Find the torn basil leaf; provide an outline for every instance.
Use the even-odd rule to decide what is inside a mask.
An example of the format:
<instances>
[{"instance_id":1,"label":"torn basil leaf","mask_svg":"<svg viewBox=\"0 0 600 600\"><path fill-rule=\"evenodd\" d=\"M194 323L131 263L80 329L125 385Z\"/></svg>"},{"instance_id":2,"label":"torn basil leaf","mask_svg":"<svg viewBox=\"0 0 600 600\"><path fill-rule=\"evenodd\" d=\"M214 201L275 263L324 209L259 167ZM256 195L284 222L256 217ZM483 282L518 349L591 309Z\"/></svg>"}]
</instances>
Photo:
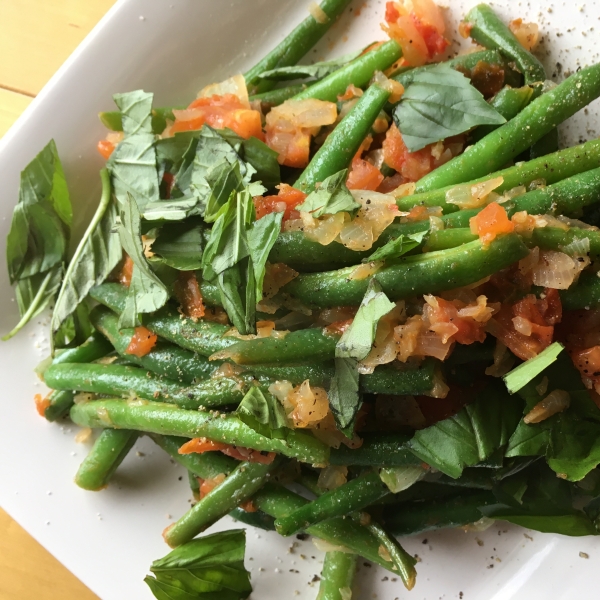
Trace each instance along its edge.
<instances>
[{"instance_id":1,"label":"torn basil leaf","mask_svg":"<svg viewBox=\"0 0 600 600\"><path fill-rule=\"evenodd\" d=\"M21 319L14 329L2 339L8 339L14 335L30 320L36 316L50 304L59 288L68 247L72 218L71 204L64 174L55 144L52 139L48 144L27 166L22 172L19 193L6 243L7 265L11 284L16 284L16 296Z\"/></svg>"},{"instance_id":2,"label":"torn basil leaf","mask_svg":"<svg viewBox=\"0 0 600 600\"><path fill-rule=\"evenodd\" d=\"M167 223L161 227L151 249L154 255L150 260L151 264L160 261L173 268L182 271L196 270L201 268L202 262L202 254L205 242L205 236L209 233L200 217L193 217L181 223Z\"/></svg>"},{"instance_id":3,"label":"torn basil leaf","mask_svg":"<svg viewBox=\"0 0 600 600\"><path fill-rule=\"evenodd\" d=\"M65 323L85 298L91 288L102 283L117 265L122 257L121 245L117 231L117 212L111 198L111 188L109 175L106 169L101 170L102 192L100 203L66 270L52 315L51 328L54 337L62 327L61 343L56 345L66 345L76 337L80 317L70 324L68 329L64 328Z\"/></svg>"},{"instance_id":4,"label":"torn basil leaf","mask_svg":"<svg viewBox=\"0 0 600 600\"><path fill-rule=\"evenodd\" d=\"M287 419L283 407L273 395L257 386L251 386L238 407L236 413L239 419L258 433L268 438L279 437L285 437L285 432L280 430L287 427Z\"/></svg>"},{"instance_id":5,"label":"torn basil leaf","mask_svg":"<svg viewBox=\"0 0 600 600\"><path fill-rule=\"evenodd\" d=\"M402 135L403 140L409 152L415 152L428 145L465 132L478 125L501 125L507 121L491 105L487 103L482 95L463 74L446 65L441 64L414 75L411 83L406 89L393 114L394 120Z\"/></svg>"},{"instance_id":6,"label":"torn basil leaf","mask_svg":"<svg viewBox=\"0 0 600 600\"><path fill-rule=\"evenodd\" d=\"M258 303L263 300L263 284L266 271L266 265L269 254L281 230L281 225L283 217L283 213L279 212L274 212L266 215L253 223L251 228L248 233L248 245L253 266L256 285L256 302Z\"/></svg>"},{"instance_id":7,"label":"torn basil leaf","mask_svg":"<svg viewBox=\"0 0 600 600\"><path fill-rule=\"evenodd\" d=\"M403 235L389 240L386 244L379 248L372 254L361 262L384 261L390 262L400 257L419 246L428 232L427 230L413 234Z\"/></svg>"},{"instance_id":8,"label":"torn basil leaf","mask_svg":"<svg viewBox=\"0 0 600 600\"><path fill-rule=\"evenodd\" d=\"M318 189L309 194L302 204L298 205L295 209L304 212L310 212L314 218L318 218L326 214L335 214L339 212L353 212L361 206L354 198L346 186L346 181L348 170L344 169L337 173L326 178L321 184Z\"/></svg>"}]
</instances>

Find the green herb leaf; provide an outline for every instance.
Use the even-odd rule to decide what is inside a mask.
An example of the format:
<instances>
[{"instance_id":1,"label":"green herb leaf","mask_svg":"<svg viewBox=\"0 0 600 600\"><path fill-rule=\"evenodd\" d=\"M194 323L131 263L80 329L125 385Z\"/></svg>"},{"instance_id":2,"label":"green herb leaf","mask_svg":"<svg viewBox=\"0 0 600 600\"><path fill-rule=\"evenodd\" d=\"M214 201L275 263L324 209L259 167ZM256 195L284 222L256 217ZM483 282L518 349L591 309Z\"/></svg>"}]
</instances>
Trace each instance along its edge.
<instances>
[{"instance_id":1,"label":"green herb leaf","mask_svg":"<svg viewBox=\"0 0 600 600\"><path fill-rule=\"evenodd\" d=\"M281 430L287 427L287 419L283 407L275 397L268 392L264 392L257 386L251 386L238 407L236 414L240 420L263 436L270 438L277 437L285 437L285 433Z\"/></svg>"},{"instance_id":2,"label":"green herb leaf","mask_svg":"<svg viewBox=\"0 0 600 600\"><path fill-rule=\"evenodd\" d=\"M181 271L198 270L202 265L202 256L205 240L205 229L201 219L197 217L189 219L182 223L172 223L166 224L160 229L157 237L152 245L152 251L155 256L151 258L150 262L160 261L169 266Z\"/></svg>"},{"instance_id":3,"label":"green herb leaf","mask_svg":"<svg viewBox=\"0 0 600 600\"><path fill-rule=\"evenodd\" d=\"M515 393L521 389L550 365L555 362L558 356L564 348L559 342L555 342L548 347L535 357L524 362L504 376L503 378L507 388L510 393Z\"/></svg>"},{"instance_id":4,"label":"green herb leaf","mask_svg":"<svg viewBox=\"0 0 600 600\"><path fill-rule=\"evenodd\" d=\"M122 205L127 204L129 195L134 199L141 212L147 204L159 200L159 184L155 143L155 137L152 131L152 103L153 95L140 90L124 94L116 94L113 98L122 113L123 125L125 136L115 149L107 163L108 168L111 174L114 191L118 202Z\"/></svg>"},{"instance_id":5,"label":"green herb leaf","mask_svg":"<svg viewBox=\"0 0 600 600\"><path fill-rule=\"evenodd\" d=\"M161 200L148 203L145 207L143 213L144 220L151 221L161 220L170 221L182 221L192 214L198 203L197 197L184 196L171 200Z\"/></svg>"},{"instance_id":6,"label":"green herb leaf","mask_svg":"<svg viewBox=\"0 0 600 600\"><path fill-rule=\"evenodd\" d=\"M95 214L77 248L66 271L54 309L51 324L52 333L56 334L64 323L74 312L87 295L91 288L102 283L122 258L122 251L119 237L116 231L117 211L111 200L111 191L110 180L107 169L103 169L101 173L102 187L102 194L100 202ZM71 341L68 335L63 335L62 345Z\"/></svg>"},{"instance_id":7,"label":"green herb leaf","mask_svg":"<svg viewBox=\"0 0 600 600\"><path fill-rule=\"evenodd\" d=\"M356 58L364 52L364 47L363 49L349 53L332 60L319 62L309 65L296 65L277 68L262 72L259 76L259 80L268 80L275 81L292 80L310 78L316 80L322 79Z\"/></svg>"},{"instance_id":8,"label":"green herb leaf","mask_svg":"<svg viewBox=\"0 0 600 600\"><path fill-rule=\"evenodd\" d=\"M2 339L8 339L17 333L29 320L37 315L49 305L59 288L69 240L72 212L66 181L53 139L27 166L21 174L21 178L18 203L15 207L6 243L7 265L11 284L17 284L16 293L21 319L14 329Z\"/></svg>"},{"instance_id":9,"label":"green herb leaf","mask_svg":"<svg viewBox=\"0 0 600 600\"><path fill-rule=\"evenodd\" d=\"M403 235L389 240L386 244L379 248L371 255L361 262L382 261L391 261L400 257L417 247L422 243L423 239L428 232L427 230L413 234Z\"/></svg>"},{"instance_id":10,"label":"green herb leaf","mask_svg":"<svg viewBox=\"0 0 600 600\"><path fill-rule=\"evenodd\" d=\"M475 402L463 408L455 415L417 432L407 446L418 458L452 478L459 478L465 467L475 465L487 459L496 450L506 445L520 420L522 409L522 402L516 396L510 396L500 387L490 384Z\"/></svg>"},{"instance_id":11,"label":"green herb leaf","mask_svg":"<svg viewBox=\"0 0 600 600\"><path fill-rule=\"evenodd\" d=\"M500 125L507 121L491 105L487 103L481 94L463 74L445 65L438 65L415 75L412 82L406 89L401 100L394 111L394 120L402 135L405 144L411 153L423 148L427 145L464 132L478 125Z\"/></svg>"},{"instance_id":12,"label":"green herb leaf","mask_svg":"<svg viewBox=\"0 0 600 600\"><path fill-rule=\"evenodd\" d=\"M328 394L329 405L338 427L348 438L352 438L353 432L353 426L356 416L362 404L362 402L359 392L359 383L358 360L354 358L344 357L345 358L335 357L335 371Z\"/></svg>"},{"instance_id":13,"label":"green herb leaf","mask_svg":"<svg viewBox=\"0 0 600 600\"><path fill-rule=\"evenodd\" d=\"M354 358L358 360L364 359L370 352L373 344L379 319L391 311L396 306L386 296L377 280L371 279L364 297L351 325L345 331L337 344L335 353L337 358Z\"/></svg>"},{"instance_id":14,"label":"green herb leaf","mask_svg":"<svg viewBox=\"0 0 600 600\"><path fill-rule=\"evenodd\" d=\"M245 600L252 591L249 574L244 565L245 543L245 530L230 530L198 538L180 546L161 559L153 562L150 569L156 578L149 576L144 579L158 600L213 600L217 597L221 600Z\"/></svg>"},{"instance_id":15,"label":"green herb leaf","mask_svg":"<svg viewBox=\"0 0 600 600\"><path fill-rule=\"evenodd\" d=\"M132 259L134 266L131 283L129 288L125 307L119 321L119 328L134 327L139 323L138 313L151 313L165 305L169 297L169 293L166 287L150 267L145 257L141 237L141 221L138 207L132 196L128 194L127 201L121 204L119 234L123 249Z\"/></svg>"},{"instance_id":16,"label":"green herb leaf","mask_svg":"<svg viewBox=\"0 0 600 600\"><path fill-rule=\"evenodd\" d=\"M266 215L253 223L251 228L248 233L248 245L253 266L256 285L256 303L260 302L263 298L263 284L266 271L266 263L270 252L274 245L281 230L281 225L283 217L283 213L275 212Z\"/></svg>"},{"instance_id":17,"label":"green herb leaf","mask_svg":"<svg viewBox=\"0 0 600 600\"><path fill-rule=\"evenodd\" d=\"M314 218L318 218L326 214L335 214L339 212L351 212L361 207L361 205L355 201L352 195L346 186L347 168L335 174L328 177L322 182L319 188L308 195L304 202L296 207L297 211L310 212Z\"/></svg>"}]
</instances>

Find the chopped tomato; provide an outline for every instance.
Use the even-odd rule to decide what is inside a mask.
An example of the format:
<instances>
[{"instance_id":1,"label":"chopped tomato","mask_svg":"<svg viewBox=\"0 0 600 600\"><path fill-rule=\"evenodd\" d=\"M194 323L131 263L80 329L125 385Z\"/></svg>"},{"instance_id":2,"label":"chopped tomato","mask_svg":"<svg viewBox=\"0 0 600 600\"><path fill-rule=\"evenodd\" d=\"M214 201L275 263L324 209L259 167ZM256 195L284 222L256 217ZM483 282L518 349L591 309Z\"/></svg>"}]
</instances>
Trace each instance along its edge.
<instances>
[{"instance_id":1,"label":"chopped tomato","mask_svg":"<svg viewBox=\"0 0 600 600\"><path fill-rule=\"evenodd\" d=\"M472 233L478 235L484 244L488 244L492 241L499 235L513 232L515 227L514 223L510 221L504 208L496 202L493 202L488 205L478 214L470 219L470 227Z\"/></svg>"},{"instance_id":2,"label":"chopped tomato","mask_svg":"<svg viewBox=\"0 0 600 600\"><path fill-rule=\"evenodd\" d=\"M146 355L150 352L157 342L157 335L153 333L143 326L135 327L134 333L131 339L130 343L125 352L127 354L133 355L138 357L142 357Z\"/></svg>"},{"instance_id":3,"label":"chopped tomato","mask_svg":"<svg viewBox=\"0 0 600 600\"><path fill-rule=\"evenodd\" d=\"M400 16L399 12L395 5L395 2L386 2L385 20L389 23L395 22Z\"/></svg>"},{"instance_id":4,"label":"chopped tomato","mask_svg":"<svg viewBox=\"0 0 600 600\"><path fill-rule=\"evenodd\" d=\"M123 263L121 267L116 276L117 281L126 287L129 287L131 282L133 271L134 264L133 261L129 255L125 254Z\"/></svg>"},{"instance_id":5,"label":"chopped tomato","mask_svg":"<svg viewBox=\"0 0 600 600\"><path fill-rule=\"evenodd\" d=\"M299 130L292 132L273 130L267 129L265 140L268 146L278 153L278 162L283 165L296 168L302 168L306 167L309 161L311 134L305 131Z\"/></svg>"},{"instance_id":6,"label":"chopped tomato","mask_svg":"<svg viewBox=\"0 0 600 600\"><path fill-rule=\"evenodd\" d=\"M199 494L200 500L220 485L225 480L226 476L224 473L220 473L215 476L211 478L203 480L199 480L200 486L199 490Z\"/></svg>"},{"instance_id":7,"label":"chopped tomato","mask_svg":"<svg viewBox=\"0 0 600 600\"><path fill-rule=\"evenodd\" d=\"M251 109L244 105L238 97L232 94L226 94L200 98L193 101L186 110L173 110L176 119L170 130L171 134L179 132L200 129L205 123L217 129L229 128L242 137L246 139L253 137L264 139L262 128L261 116L259 112Z\"/></svg>"},{"instance_id":8,"label":"chopped tomato","mask_svg":"<svg viewBox=\"0 0 600 600\"><path fill-rule=\"evenodd\" d=\"M411 16L417 30L421 35L427 48L429 55L429 59L445 51L450 44L437 30L433 25L423 22L413 13L409 16Z\"/></svg>"},{"instance_id":9,"label":"chopped tomato","mask_svg":"<svg viewBox=\"0 0 600 600\"><path fill-rule=\"evenodd\" d=\"M249 500L239 505L239 508L245 511L246 512L253 513L258 511L258 509L255 505L252 500Z\"/></svg>"},{"instance_id":10,"label":"chopped tomato","mask_svg":"<svg viewBox=\"0 0 600 600\"><path fill-rule=\"evenodd\" d=\"M353 318L350 319L342 320L330 324L323 329L324 334L330 336L340 336L349 328L353 321Z\"/></svg>"},{"instance_id":11,"label":"chopped tomato","mask_svg":"<svg viewBox=\"0 0 600 600\"><path fill-rule=\"evenodd\" d=\"M161 188L162 197L166 199L170 199L173 188L174 187L175 179L174 175L168 172L165 172L162 179Z\"/></svg>"},{"instance_id":12,"label":"chopped tomato","mask_svg":"<svg viewBox=\"0 0 600 600\"><path fill-rule=\"evenodd\" d=\"M355 157L351 164L351 169L346 184L349 189L370 190L375 190L380 186L383 181L384 177L378 168L367 161L359 157Z\"/></svg>"},{"instance_id":13,"label":"chopped tomato","mask_svg":"<svg viewBox=\"0 0 600 600\"><path fill-rule=\"evenodd\" d=\"M263 454L259 451L213 441L206 438L194 438L182 445L179 449L179 454L201 453L213 451L220 451L229 456L237 460L267 464L271 464L275 458L275 453Z\"/></svg>"},{"instance_id":14,"label":"chopped tomato","mask_svg":"<svg viewBox=\"0 0 600 600\"><path fill-rule=\"evenodd\" d=\"M409 152L395 123L388 130L382 145L384 158L386 164L397 171L404 177L405 181L412 182L418 180L433 170L435 166L435 159L432 154L430 145L413 153Z\"/></svg>"},{"instance_id":15,"label":"chopped tomato","mask_svg":"<svg viewBox=\"0 0 600 600\"><path fill-rule=\"evenodd\" d=\"M481 320L477 320L470 316L462 316L458 311L468 306L463 302L456 300L451 302L439 297L434 297L434 300L428 302L427 307L427 316L433 330L436 325L443 323L448 323L453 325L456 330L451 336L451 339L461 344L469 345L475 342L483 342L486 336L484 328L485 322L491 315L492 311L488 308L488 313L481 316Z\"/></svg>"},{"instance_id":16,"label":"chopped tomato","mask_svg":"<svg viewBox=\"0 0 600 600\"><path fill-rule=\"evenodd\" d=\"M283 222L292 219L299 218L299 213L295 210L296 206L302 203L307 198L305 193L287 184L280 184L278 187L278 196L259 196L254 198L257 220L268 214L274 212L284 212Z\"/></svg>"},{"instance_id":17,"label":"chopped tomato","mask_svg":"<svg viewBox=\"0 0 600 600\"><path fill-rule=\"evenodd\" d=\"M203 317L205 313L205 308L202 295L199 286L195 273L192 271L181 271L174 286L175 294L181 306L183 314L193 319L198 319Z\"/></svg>"},{"instance_id":18,"label":"chopped tomato","mask_svg":"<svg viewBox=\"0 0 600 600\"><path fill-rule=\"evenodd\" d=\"M111 155L115 148L115 144L110 141L106 139L98 141L97 148L98 152L107 160L109 159Z\"/></svg>"},{"instance_id":19,"label":"chopped tomato","mask_svg":"<svg viewBox=\"0 0 600 600\"><path fill-rule=\"evenodd\" d=\"M41 394L37 393L39 394L35 394L34 399L36 409L39 415L43 417L45 416L45 412L50 405L50 394L43 398Z\"/></svg>"}]
</instances>

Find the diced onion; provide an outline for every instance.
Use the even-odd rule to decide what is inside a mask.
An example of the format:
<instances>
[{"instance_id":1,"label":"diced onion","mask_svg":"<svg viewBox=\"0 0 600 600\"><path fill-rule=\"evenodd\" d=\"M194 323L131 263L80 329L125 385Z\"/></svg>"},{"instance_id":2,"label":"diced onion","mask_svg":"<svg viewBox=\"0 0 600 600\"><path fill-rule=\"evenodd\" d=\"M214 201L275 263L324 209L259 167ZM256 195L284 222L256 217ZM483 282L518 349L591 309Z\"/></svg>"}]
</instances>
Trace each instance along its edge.
<instances>
[{"instance_id":1,"label":"diced onion","mask_svg":"<svg viewBox=\"0 0 600 600\"><path fill-rule=\"evenodd\" d=\"M519 42L526 50L530 51L536 47L539 41L539 26L535 23L524 23L522 19L518 18L509 23L509 27L511 31L515 36Z\"/></svg>"},{"instance_id":2,"label":"diced onion","mask_svg":"<svg viewBox=\"0 0 600 600\"><path fill-rule=\"evenodd\" d=\"M266 122L268 126L276 127L281 131L294 131L297 129L308 129L317 128L335 123L337 116L337 108L336 103L314 99L296 100L290 99L278 106L273 108L266 117Z\"/></svg>"},{"instance_id":3,"label":"diced onion","mask_svg":"<svg viewBox=\"0 0 600 600\"><path fill-rule=\"evenodd\" d=\"M383 261L373 261L361 264L355 268L352 272L348 277L348 280L363 280L373 275L377 272L383 267L384 263Z\"/></svg>"},{"instance_id":4,"label":"diced onion","mask_svg":"<svg viewBox=\"0 0 600 600\"><path fill-rule=\"evenodd\" d=\"M219 83L214 83L204 87L197 95L197 98L210 97L214 95L218 95L222 96L228 94L232 94L238 97L241 102L248 108L250 108L249 97L244 76L241 74L237 74ZM178 115L176 120L181 120Z\"/></svg>"},{"instance_id":5,"label":"diced onion","mask_svg":"<svg viewBox=\"0 0 600 600\"><path fill-rule=\"evenodd\" d=\"M319 488L326 490L336 489L347 482L348 468L344 466L331 465L321 470L317 484Z\"/></svg>"},{"instance_id":6,"label":"diced onion","mask_svg":"<svg viewBox=\"0 0 600 600\"><path fill-rule=\"evenodd\" d=\"M524 420L525 424L538 423L568 408L570 404L570 396L566 391L557 389L552 392L545 398L537 404L525 415Z\"/></svg>"},{"instance_id":7,"label":"diced onion","mask_svg":"<svg viewBox=\"0 0 600 600\"><path fill-rule=\"evenodd\" d=\"M340 234L346 223L350 221L350 217L348 213L344 212L340 212L335 214L327 214L319 219L313 218L310 213L300 212L306 237L323 245L328 245L336 239Z\"/></svg>"},{"instance_id":8,"label":"diced onion","mask_svg":"<svg viewBox=\"0 0 600 600\"><path fill-rule=\"evenodd\" d=\"M538 286L556 289L568 289L574 281L580 270L579 262L562 252L550 251L545 251L540 254L540 262L532 269L533 283Z\"/></svg>"}]
</instances>

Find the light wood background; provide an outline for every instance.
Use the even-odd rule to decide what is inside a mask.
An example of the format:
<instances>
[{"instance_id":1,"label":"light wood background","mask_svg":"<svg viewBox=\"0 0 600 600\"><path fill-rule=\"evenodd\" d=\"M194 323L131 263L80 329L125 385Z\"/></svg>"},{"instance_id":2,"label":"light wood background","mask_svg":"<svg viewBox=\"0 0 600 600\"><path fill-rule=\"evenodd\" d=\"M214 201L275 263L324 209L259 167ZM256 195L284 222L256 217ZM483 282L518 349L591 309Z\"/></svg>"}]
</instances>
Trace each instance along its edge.
<instances>
[{"instance_id":1,"label":"light wood background","mask_svg":"<svg viewBox=\"0 0 600 600\"><path fill-rule=\"evenodd\" d=\"M0 137L4 134L54 73L112 5L115 0L0 0L0 102ZM96 596L44 549L0 508L0 600L98 600Z\"/></svg>"}]
</instances>

